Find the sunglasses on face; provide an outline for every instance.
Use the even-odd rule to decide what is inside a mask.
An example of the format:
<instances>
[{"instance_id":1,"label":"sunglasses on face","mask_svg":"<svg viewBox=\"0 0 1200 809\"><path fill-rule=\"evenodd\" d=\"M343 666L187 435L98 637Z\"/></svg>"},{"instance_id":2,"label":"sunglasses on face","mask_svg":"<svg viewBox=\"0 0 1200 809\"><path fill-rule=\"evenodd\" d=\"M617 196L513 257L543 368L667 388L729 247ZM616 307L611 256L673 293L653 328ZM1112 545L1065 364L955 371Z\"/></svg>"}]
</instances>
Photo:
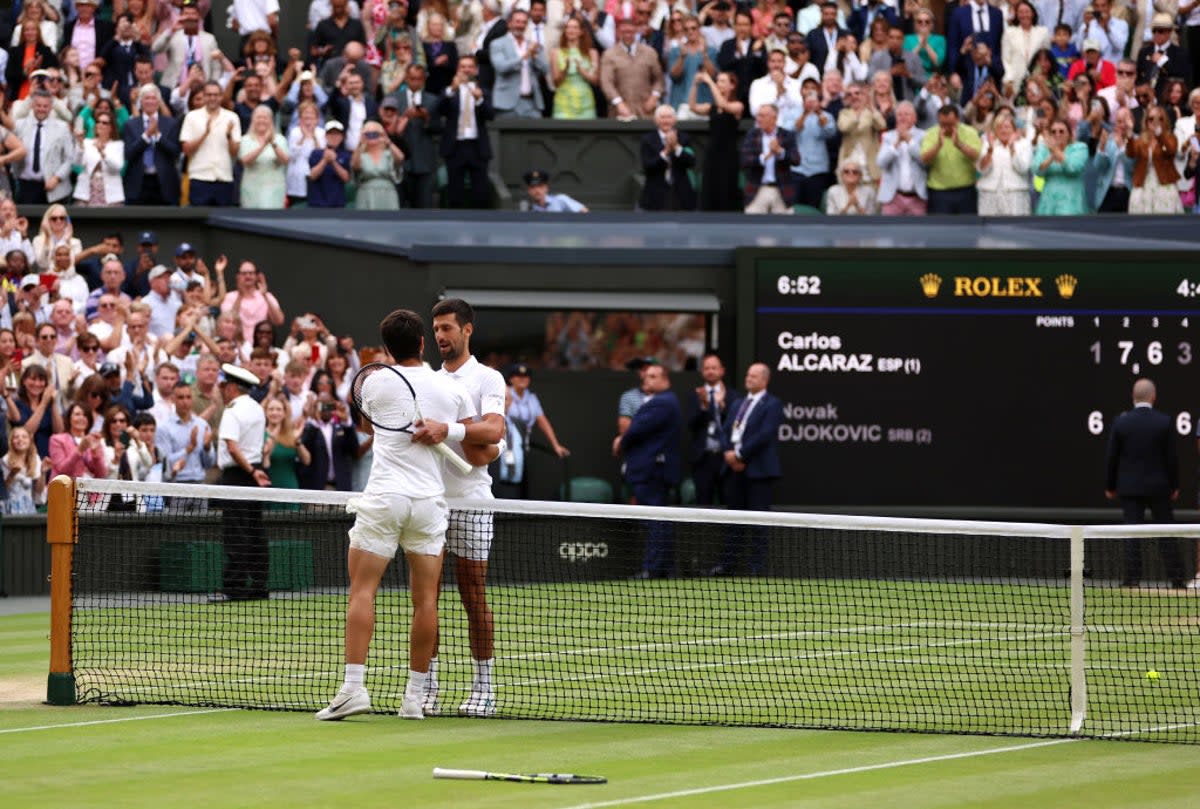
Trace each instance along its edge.
<instances>
[{"instance_id":1,"label":"sunglasses on face","mask_svg":"<svg viewBox=\"0 0 1200 809\"><path fill-rule=\"evenodd\" d=\"M127 419L120 417L115 417L111 419L111 424L123 424L128 423Z\"/></svg>"},{"instance_id":2,"label":"sunglasses on face","mask_svg":"<svg viewBox=\"0 0 1200 809\"><path fill-rule=\"evenodd\" d=\"M49 216L49 221L66 221L66 216L61 215Z\"/></svg>"},{"instance_id":3,"label":"sunglasses on face","mask_svg":"<svg viewBox=\"0 0 1200 809\"><path fill-rule=\"evenodd\" d=\"M1121 76L1135 76L1137 71L1132 70L1118 70L1117 74Z\"/></svg>"},{"instance_id":4,"label":"sunglasses on face","mask_svg":"<svg viewBox=\"0 0 1200 809\"><path fill-rule=\"evenodd\" d=\"M94 346L84 347L80 346L78 350L82 353L87 352L87 353L94 352L98 351L98 346ZM98 394L93 393L92 396L97 396Z\"/></svg>"}]
</instances>

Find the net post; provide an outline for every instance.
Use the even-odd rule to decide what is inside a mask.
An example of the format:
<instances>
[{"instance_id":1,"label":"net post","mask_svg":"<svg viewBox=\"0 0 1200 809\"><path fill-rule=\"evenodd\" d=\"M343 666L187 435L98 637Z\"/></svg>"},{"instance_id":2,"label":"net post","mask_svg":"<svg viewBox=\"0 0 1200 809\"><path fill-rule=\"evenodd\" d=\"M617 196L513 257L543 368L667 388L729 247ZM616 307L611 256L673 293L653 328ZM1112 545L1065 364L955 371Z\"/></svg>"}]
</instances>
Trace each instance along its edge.
<instances>
[{"instance_id":1,"label":"net post","mask_svg":"<svg viewBox=\"0 0 1200 809\"><path fill-rule=\"evenodd\" d=\"M1071 734L1078 734L1082 729L1086 716L1087 708L1086 655L1086 639L1084 585L1085 544L1083 526L1073 526L1071 530L1070 547L1070 665Z\"/></svg>"},{"instance_id":2,"label":"net post","mask_svg":"<svg viewBox=\"0 0 1200 809\"><path fill-rule=\"evenodd\" d=\"M47 687L47 703L54 705L71 705L76 703L76 695L71 646L72 596L72 576L74 545L76 541L75 524L75 483L69 476L59 475L50 482L48 495L47 538L51 554L51 594L50 665Z\"/></svg>"}]
</instances>

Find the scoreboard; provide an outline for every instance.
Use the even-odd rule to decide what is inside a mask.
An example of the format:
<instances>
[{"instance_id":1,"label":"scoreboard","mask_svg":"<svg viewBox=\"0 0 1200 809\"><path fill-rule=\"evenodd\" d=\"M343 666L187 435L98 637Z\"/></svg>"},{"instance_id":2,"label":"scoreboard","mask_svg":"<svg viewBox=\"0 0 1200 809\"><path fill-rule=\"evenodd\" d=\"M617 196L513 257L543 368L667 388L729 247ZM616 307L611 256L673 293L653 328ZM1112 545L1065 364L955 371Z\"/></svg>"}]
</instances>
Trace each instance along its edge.
<instances>
[{"instance_id":1,"label":"scoreboard","mask_svg":"<svg viewBox=\"0 0 1200 809\"><path fill-rule=\"evenodd\" d=\"M785 402L785 417L778 434L788 503L841 505L985 506L1070 508L1103 506L1105 444L1114 417L1130 407L1133 381L1146 376L1158 385L1158 405L1175 423L1183 484L1180 506L1195 504L1195 437L1200 402L1200 262L1144 256L1130 261L1092 252L1031 259L1013 250L952 255L917 251L802 252L739 250L740 299L753 299L753 312L743 306L739 328L739 369L729 380L740 387L746 363L755 358L771 368L770 391Z\"/></svg>"}]
</instances>

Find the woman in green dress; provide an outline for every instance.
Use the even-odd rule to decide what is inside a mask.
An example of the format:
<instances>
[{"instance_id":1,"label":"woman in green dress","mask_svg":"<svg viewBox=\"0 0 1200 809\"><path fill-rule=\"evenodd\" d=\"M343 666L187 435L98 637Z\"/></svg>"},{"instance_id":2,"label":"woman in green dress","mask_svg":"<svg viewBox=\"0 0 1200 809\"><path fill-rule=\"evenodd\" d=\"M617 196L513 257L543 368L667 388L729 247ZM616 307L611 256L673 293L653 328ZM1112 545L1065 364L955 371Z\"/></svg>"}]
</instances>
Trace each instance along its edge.
<instances>
[{"instance_id":1,"label":"woman in green dress","mask_svg":"<svg viewBox=\"0 0 1200 809\"><path fill-rule=\"evenodd\" d=\"M590 35L577 18L570 18L564 25L559 47L552 49L550 56L551 73L556 89L554 97L553 117L557 119L576 120L591 120L596 118L594 87L599 83L599 61L598 54Z\"/></svg>"},{"instance_id":2,"label":"woman in green dress","mask_svg":"<svg viewBox=\"0 0 1200 809\"><path fill-rule=\"evenodd\" d=\"M1084 173L1089 159L1088 148L1084 142L1072 142L1071 126L1065 120L1057 119L1050 124L1048 137L1038 143L1033 159L1033 165L1037 176L1044 178L1044 187L1039 197L1036 210L1036 215L1082 215L1090 213L1086 197Z\"/></svg>"},{"instance_id":3,"label":"woman in green dress","mask_svg":"<svg viewBox=\"0 0 1200 809\"><path fill-rule=\"evenodd\" d=\"M238 159L244 168L240 189L240 206L246 209L283 209L286 205L286 174L289 157L286 138L275 130L273 111L266 104L257 106L252 114L250 129L242 138L238 150Z\"/></svg>"},{"instance_id":4,"label":"woman in green dress","mask_svg":"<svg viewBox=\"0 0 1200 809\"><path fill-rule=\"evenodd\" d=\"M357 189L355 199L355 207L360 210L400 210L399 198L396 186L402 176L401 167L405 154L388 138L380 122L370 121L364 124L359 142L352 156L351 167L355 174Z\"/></svg>"},{"instance_id":5,"label":"woman in green dress","mask_svg":"<svg viewBox=\"0 0 1200 809\"><path fill-rule=\"evenodd\" d=\"M266 399L263 404L266 420L266 433L263 451L263 465L271 479L271 486L276 488L299 489L297 462L306 466L311 463L311 454L296 438L295 430L290 418L290 406L281 398L273 396ZM298 504L276 504L277 508L298 509Z\"/></svg>"}]
</instances>

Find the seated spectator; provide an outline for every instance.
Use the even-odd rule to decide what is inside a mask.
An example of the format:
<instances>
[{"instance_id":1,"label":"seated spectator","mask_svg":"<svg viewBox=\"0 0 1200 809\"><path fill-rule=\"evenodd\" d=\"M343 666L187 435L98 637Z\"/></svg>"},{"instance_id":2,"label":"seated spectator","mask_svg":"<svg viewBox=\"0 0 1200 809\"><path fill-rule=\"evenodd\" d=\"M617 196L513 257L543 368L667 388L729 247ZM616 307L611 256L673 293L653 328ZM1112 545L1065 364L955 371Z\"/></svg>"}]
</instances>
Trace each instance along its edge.
<instances>
[{"instance_id":1,"label":"seated spectator","mask_svg":"<svg viewBox=\"0 0 1200 809\"><path fill-rule=\"evenodd\" d=\"M73 227L65 205L53 204L48 207L43 215L38 233L34 238L32 244L36 265L44 271L49 271L53 264L53 251L60 245L68 245L71 249L72 255L79 253L82 249L82 243L74 236Z\"/></svg>"},{"instance_id":2,"label":"seated spectator","mask_svg":"<svg viewBox=\"0 0 1200 809\"><path fill-rule=\"evenodd\" d=\"M57 277L54 283L54 290L61 300L68 301L76 314L84 314L87 298L89 293L87 280L77 273L74 263L74 254L71 246L67 244L60 244L54 249L51 270Z\"/></svg>"},{"instance_id":3,"label":"seated spectator","mask_svg":"<svg viewBox=\"0 0 1200 809\"><path fill-rule=\"evenodd\" d=\"M428 10L428 3L424 3L419 13L418 28L423 32L422 45L428 70L426 87L431 94L440 96L450 84L456 69L458 57L457 47L453 40L454 30L448 23L446 14ZM598 58L593 56L591 71L597 76L592 83L598 83Z\"/></svg>"},{"instance_id":4,"label":"seated spectator","mask_svg":"<svg viewBox=\"0 0 1200 809\"><path fill-rule=\"evenodd\" d=\"M561 39L550 55L551 78L556 89L554 95L553 118L569 120L590 120L596 118L595 92L599 84L599 55L590 34L579 18L570 18L564 23Z\"/></svg>"},{"instance_id":5,"label":"seated spectator","mask_svg":"<svg viewBox=\"0 0 1200 809\"><path fill-rule=\"evenodd\" d=\"M845 105L838 114L837 124L842 136L838 162L839 166L856 154L859 168L864 171L864 181L871 181L870 174L864 169L864 165L874 165L881 134L887 129L883 115L871 106L869 93L871 88L863 82L856 82L845 89Z\"/></svg>"},{"instance_id":6,"label":"seated spectator","mask_svg":"<svg viewBox=\"0 0 1200 809\"><path fill-rule=\"evenodd\" d=\"M1083 42L1083 56L1072 63L1067 75L1068 82L1081 75L1088 75L1097 89L1102 89L1116 83L1116 68L1114 62L1108 60L1101 57L1101 47L1099 42L1090 39Z\"/></svg>"},{"instance_id":7,"label":"seated spectator","mask_svg":"<svg viewBox=\"0 0 1200 809\"><path fill-rule=\"evenodd\" d=\"M896 128L884 133L877 158L881 176L878 197L884 216L925 215L927 193L925 167L921 160L921 141L925 133L915 126L917 114L911 102L903 101L898 104L895 112Z\"/></svg>"},{"instance_id":8,"label":"seated spectator","mask_svg":"<svg viewBox=\"0 0 1200 809\"><path fill-rule=\"evenodd\" d=\"M796 202L814 209L822 210L822 199L826 191L835 181L832 173L829 144L838 136L835 116L821 108L820 96L816 90L810 90L805 93L803 110L794 127L801 159L799 166L793 167L797 189Z\"/></svg>"},{"instance_id":9,"label":"seated spectator","mask_svg":"<svg viewBox=\"0 0 1200 809\"><path fill-rule=\"evenodd\" d=\"M241 140L237 156L244 170L240 187L240 204L243 209L284 209L287 201L287 176L288 156L287 139L275 130L273 111L266 104L258 106L253 112L250 127Z\"/></svg>"},{"instance_id":10,"label":"seated spectator","mask_svg":"<svg viewBox=\"0 0 1200 809\"><path fill-rule=\"evenodd\" d=\"M756 116L756 126L747 133L741 149L741 164L746 179L745 196L745 212L753 214L764 213L790 213L795 197L795 184L791 168L801 163L794 133L778 126L778 112L773 104L767 103L761 106Z\"/></svg>"},{"instance_id":11,"label":"seated spectator","mask_svg":"<svg viewBox=\"0 0 1200 809\"><path fill-rule=\"evenodd\" d=\"M1129 205L1129 214L1183 214L1183 207L1175 184L1181 179L1174 162L1178 149L1178 143L1168 124L1166 112L1162 107L1155 106L1146 111L1141 134L1127 143L1126 155L1133 159L1132 176L1132 188Z\"/></svg>"},{"instance_id":12,"label":"seated spectator","mask_svg":"<svg viewBox=\"0 0 1200 809\"><path fill-rule=\"evenodd\" d=\"M1095 96L1095 89L1090 76L1082 75L1065 85L1062 102L1062 111L1063 115L1074 131L1087 115L1090 110L1091 102Z\"/></svg>"},{"instance_id":13,"label":"seated spectator","mask_svg":"<svg viewBox=\"0 0 1200 809\"><path fill-rule=\"evenodd\" d=\"M307 176L307 192L306 199L308 207L319 208L344 208L346 204L345 184L350 180L352 154L343 148L344 130L340 122L333 120L327 123L324 130L325 143L321 151L313 150L309 155L309 172Z\"/></svg>"},{"instance_id":14,"label":"seated spectator","mask_svg":"<svg viewBox=\"0 0 1200 809\"><path fill-rule=\"evenodd\" d=\"M110 98L105 97L96 99L89 105L82 108L76 120L75 127L76 132L87 138L95 138L95 116L103 114L107 114L115 120L118 131L131 118L127 109L117 101Z\"/></svg>"},{"instance_id":15,"label":"seated spectator","mask_svg":"<svg viewBox=\"0 0 1200 809\"><path fill-rule=\"evenodd\" d=\"M91 388L101 390L105 388L102 378L98 374L103 358L98 339L91 332L85 331L76 338L75 348L79 358L75 363L75 370L77 378L82 380L76 390L76 400L86 400L89 393L87 383L93 379Z\"/></svg>"},{"instance_id":16,"label":"seated spectator","mask_svg":"<svg viewBox=\"0 0 1200 809\"><path fill-rule=\"evenodd\" d=\"M241 140L241 126L236 114L222 107L223 92L219 83L207 82L203 89L203 107L192 110L184 118L180 134L182 150L188 160L189 186L189 201L192 206L234 206L233 191L234 187L232 154L236 151Z\"/></svg>"},{"instance_id":17,"label":"seated spectator","mask_svg":"<svg viewBox=\"0 0 1200 809\"><path fill-rule=\"evenodd\" d=\"M529 210L534 212L565 213L588 213L587 207L565 194L552 194L549 190L549 175L545 172L537 169L526 172L523 176L529 201Z\"/></svg>"},{"instance_id":18,"label":"seated spectator","mask_svg":"<svg viewBox=\"0 0 1200 809\"><path fill-rule=\"evenodd\" d=\"M671 80L668 102L677 112L685 105L696 74L702 71L711 76L716 76L717 51L708 45L701 33L698 18L688 16L683 22L685 38L683 43L671 49L667 55L666 64ZM699 88L698 100L704 104L712 101L707 85ZM781 50L776 52L780 57L779 71L782 76L786 53Z\"/></svg>"},{"instance_id":19,"label":"seated spectator","mask_svg":"<svg viewBox=\"0 0 1200 809\"><path fill-rule=\"evenodd\" d=\"M1082 215L1088 212L1083 175L1088 161L1088 152L1086 144L1073 142L1071 126L1067 122L1056 120L1049 125L1049 136L1037 144L1033 157L1033 164L1036 175L1044 178L1044 186L1038 200L1036 214L1041 215Z\"/></svg>"},{"instance_id":20,"label":"seated spectator","mask_svg":"<svg viewBox=\"0 0 1200 809\"><path fill-rule=\"evenodd\" d=\"M50 478L65 475L76 479L105 478L108 472L101 434L92 432L93 422L92 414L80 404L73 402L66 412L66 429L61 429L51 438L47 438L46 452L38 451L44 457L49 457Z\"/></svg>"},{"instance_id":21,"label":"seated spectator","mask_svg":"<svg viewBox=\"0 0 1200 809\"><path fill-rule=\"evenodd\" d=\"M906 53L912 53L917 56L925 73L931 75L941 71L946 57L946 40L943 35L935 32L935 20L933 12L926 8L920 8L913 18L914 32L904 36L903 48Z\"/></svg>"},{"instance_id":22,"label":"seated spectator","mask_svg":"<svg viewBox=\"0 0 1200 809\"><path fill-rule=\"evenodd\" d=\"M1009 107L1005 103L996 85L990 79L985 81L967 105L964 114L964 123L976 129L981 135L991 130L993 120L1000 111L1009 111Z\"/></svg>"},{"instance_id":23,"label":"seated spectator","mask_svg":"<svg viewBox=\"0 0 1200 809\"><path fill-rule=\"evenodd\" d=\"M847 25L848 30L862 43L858 50L860 60L866 64L876 52L887 49L888 31L893 27L899 27L900 22L895 10L882 0L866 0L852 10Z\"/></svg>"},{"instance_id":24,"label":"seated spectator","mask_svg":"<svg viewBox=\"0 0 1200 809\"><path fill-rule=\"evenodd\" d=\"M1117 110L1116 119L1111 135L1106 129L1101 131L1093 162L1097 177L1093 204L1100 213L1128 213L1131 187L1133 175L1133 161L1126 153L1126 147L1134 137L1132 112L1127 108Z\"/></svg>"},{"instance_id":25,"label":"seated spectator","mask_svg":"<svg viewBox=\"0 0 1200 809\"><path fill-rule=\"evenodd\" d=\"M100 298L107 294L111 296L114 304L111 308L115 311L117 302L122 302L127 305L131 302L131 298L121 290L126 277L126 273L124 265L116 254L109 253L101 259L100 279L101 285L89 293L85 306L85 315L90 323L98 316Z\"/></svg>"},{"instance_id":26,"label":"seated spectator","mask_svg":"<svg viewBox=\"0 0 1200 809\"><path fill-rule=\"evenodd\" d=\"M674 110L668 105L660 105L654 115L656 129L643 135L640 144L641 169L646 177L639 203L642 210L695 210L697 202L696 194L689 173L695 166L695 155L687 135L677 130Z\"/></svg>"},{"instance_id":27,"label":"seated spectator","mask_svg":"<svg viewBox=\"0 0 1200 809\"><path fill-rule=\"evenodd\" d=\"M14 250L20 251L25 255L27 265L35 264L32 244L28 238L28 221L26 217L19 216L17 206L11 197L0 197L0 255L7 257L10 252ZM0 177L5 173L0 170Z\"/></svg>"},{"instance_id":28,"label":"seated spectator","mask_svg":"<svg viewBox=\"0 0 1200 809\"><path fill-rule=\"evenodd\" d=\"M1005 109L995 116L984 140L978 164L978 213L984 216L1026 216L1030 214L1030 186L1031 150L1030 141L1018 136L1012 113Z\"/></svg>"},{"instance_id":29,"label":"seated spectator","mask_svg":"<svg viewBox=\"0 0 1200 809\"><path fill-rule=\"evenodd\" d=\"M1065 74L1059 71L1057 66L1049 49L1041 49L1035 53L1027 67L1026 78L1036 77L1043 84L1044 88L1057 92L1059 87L1065 82Z\"/></svg>"},{"instance_id":30,"label":"seated spectator","mask_svg":"<svg viewBox=\"0 0 1200 809\"><path fill-rule=\"evenodd\" d=\"M387 136L381 124L371 121L363 127L363 138L351 159L351 167L354 171L357 187L355 207L361 210L399 210L399 198L396 185L402 177L404 154Z\"/></svg>"},{"instance_id":31,"label":"seated spectator","mask_svg":"<svg viewBox=\"0 0 1200 809\"><path fill-rule=\"evenodd\" d=\"M1173 127L1180 118L1187 117L1190 113L1186 101L1188 91L1186 82L1177 78L1173 78L1160 81L1159 104L1167 112L1169 124Z\"/></svg>"},{"instance_id":32,"label":"seated spectator","mask_svg":"<svg viewBox=\"0 0 1200 809\"><path fill-rule=\"evenodd\" d=\"M39 457L47 457L50 453L50 436L64 431L61 409L55 405L57 394L44 365L37 363L29 363L22 368L17 388L14 394L6 397L8 422L12 425L22 427L32 435Z\"/></svg>"},{"instance_id":33,"label":"seated spectator","mask_svg":"<svg viewBox=\"0 0 1200 809\"><path fill-rule=\"evenodd\" d=\"M704 210L721 211L742 210L743 192L738 186L739 163L738 129L744 106L737 98L736 76L729 72L720 72L715 80L705 72L697 72L688 105L698 115L708 115L710 122L710 140L705 155L700 207ZM700 84L707 85L713 99L710 105L696 101L696 86Z\"/></svg>"},{"instance_id":34,"label":"seated spectator","mask_svg":"<svg viewBox=\"0 0 1200 809\"><path fill-rule=\"evenodd\" d=\"M389 49L398 50L402 40L407 40L408 48L412 54L412 63L419 64L428 70L429 66L426 62L421 39L416 26L412 25L408 17L409 5L407 0L388 0L386 23L376 27L374 45L386 57Z\"/></svg>"},{"instance_id":35,"label":"seated spectator","mask_svg":"<svg viewBox=\"0 0 1200 809\"><path fill-rule=\"evenodd\" d=\"M827 195L825 212L830 215L870 215L875 213L875 193L871 185L862 183L863 173L860 165L856 159L852 158L845 161L839 171L840 182L830 188Z\"/></svg>"},{"instance_id":36,"label":"seated spectator","mask_svg":"<svg viewBox=\"0 0 1200 809\"><path fill-rule=\"evenodd\" d=\"M81 167L75 187L74 198L77 204L88 207L111 207L122 206L124 202L124 191L122 174L125 168L124 144L118 136L113 114L101 112L95 118L95 137L81 138L76 151L75 163Z\"/></svg>"},{"instance_id":37,"label":"seated spectator","mask_svg":"<svg viewBox=\"0 0 1200 809\"><path fill-rule=\"evenodd\" d=\"M949 103L938 111L938 127L926 131L921 143L921 159L927 168L928 212L932 214L975 214L977 209L975 161L979 158L981 143L978 133L972 128L960 122L958 108Z\"/></svg>"},{"instance_id":38,"label":"seated spectator","mask_svg":"<svg viewBox=\"0 0 1200 809\"><path fill-rule=\"evenodd\" d=\"M41 461L29 432L22 427L16 427L9 431L7 451L0 461L0 472L3 476L4 488L3 514L7 516L35 514L45 488L45 477L42 473Z\"/></svg>"}]
</instances>

